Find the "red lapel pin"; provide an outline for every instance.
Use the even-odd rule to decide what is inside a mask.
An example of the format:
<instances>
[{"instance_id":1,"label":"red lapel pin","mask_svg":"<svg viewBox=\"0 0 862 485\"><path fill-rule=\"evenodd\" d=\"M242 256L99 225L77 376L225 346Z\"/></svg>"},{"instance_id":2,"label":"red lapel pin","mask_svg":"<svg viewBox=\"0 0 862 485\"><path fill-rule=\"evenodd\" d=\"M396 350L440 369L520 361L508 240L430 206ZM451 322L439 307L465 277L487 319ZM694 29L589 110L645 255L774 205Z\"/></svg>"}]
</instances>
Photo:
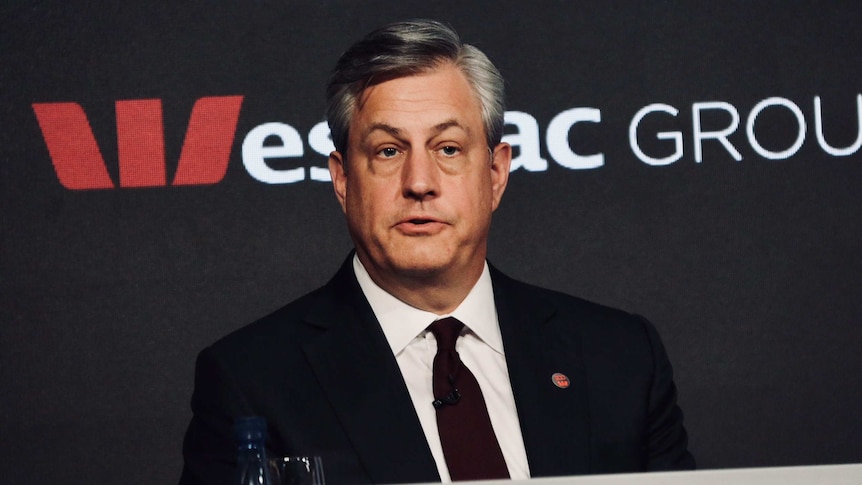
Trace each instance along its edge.
<instances>
[{"instance_id":1,"label":"red lapel pin","mask_svg":"<svg viewBox=\"0 0 862 485\"><path fill-rule=\"evenodd\" d=\"M563 389L568 388L570 384L569 378L565 374L559 373L554 373L551 377L553 382L556 387Z\"/></svg>"}]
</instances>

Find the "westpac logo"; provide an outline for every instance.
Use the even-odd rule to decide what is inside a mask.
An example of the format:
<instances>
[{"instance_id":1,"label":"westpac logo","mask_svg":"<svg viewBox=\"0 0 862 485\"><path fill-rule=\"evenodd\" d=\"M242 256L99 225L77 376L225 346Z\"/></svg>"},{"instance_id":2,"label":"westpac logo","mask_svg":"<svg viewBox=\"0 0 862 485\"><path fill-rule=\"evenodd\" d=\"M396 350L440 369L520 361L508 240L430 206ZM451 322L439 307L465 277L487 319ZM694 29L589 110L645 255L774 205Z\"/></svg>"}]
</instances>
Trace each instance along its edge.
<instances>
[{"instance_id":1,"label":"westpac logo","mask_svg":"<svg viewBox=\"0 0 862 485\"><path fill-rule=\"evenodd\" d=\"M110 175L83 108L76 102L34 103L33 107L59 181L65 188L74 190L109 189L116 187ZM225 176L243 97L239 96L201 97L193 106L176 172L169 185L175 186L216 184ZM120 187L162 187L168 185L166 167L164 141L164 128L161 99L144 99L140 100L123 100L115 102Z\"/></svg>"},{"instance_id":2,"label":"westpac logo","mask_svg":"<svg viewBox=\"0 0 862 485\"><path fill-rule=\"evenodd\" d=\"M162 104L161 99L121 100L115 102L119 172L119 183L115 184L110 175L86 114L81 105L73 102L36 103L32 105L57 176L62 186L71 190L83 190L200 185L218 184L226 174L236 131L239 114L244 96L203 96L193 106L175 175L168 184L166 169ZM268 184L290 184L308 179L320 182L331 182L328 168L316 166L275 169L266 161L302 157L305 153L303 141L298 131L288 123L268 122L256 126L246 134L242 144L242 163L249 175L257 181ZM313 151L325 158L334 150L327 122L316 123L308 135L308 142Z\"/></svg>"},{"instance_id":3,"label":"westpac logo","mask_svg":"<svg viewBox=\"0 0 862 485\"><path fill-rule=\"evenodd\" d=\"M654 167L691 162L699 164L705 161L703 146L711 143L722 150L712 157L739 162L749 157L771 160L784 160L795 156L809 137L809 124L813 117L815 141L825 155L846 158L862 149L862 94L857 94L855 101L856 132L854 141L838 146L826 141L823 111L820 96L814 96L809 110L786 98L770 97L757 102L747 113L744 131L740 129L742 115L737 107L725 101L704 101L691 103L687 116L674 106L656 102L632 111L627 133L616 133L619 146L629 145L632 160ZM194 103L174 178L167 184L161 99L115 101L120 188L216 184L225 178L243 96L214 96L200 98ZM597 169L606 165L605 152L579 153L569 144L575 125L600 126L603 112L597 108L577 107L564 110L552 118L542 134L538 120L527 112L509 111L505 113L506 134L502 138L516 149L511 171L546 172L553 161L559 167L571 170ZM76 102L36 103L32 105L60 183L70 190L112 189L118 187L111 178L83 108ZM306 153L303 137L292 125L279 122L267 122L254 127L244 137L241 153L242 162L250 177L265 184L290 184L303 181L330 182L330 175L325 165L275 169L268 161L304 157ZM781 133L781 146L768 147L761 139L758 119L766 112L783 116L791 121ZM323 161L334 148L327 123L323 121L313 125L307 136L308 145ZM690 126L672 131L662 131L658 128L680 118L690 120ZM753 155L744 156L737 147L747 145ZM724 124L714 124L717 116Z\"/></svg>"}]
</instances>

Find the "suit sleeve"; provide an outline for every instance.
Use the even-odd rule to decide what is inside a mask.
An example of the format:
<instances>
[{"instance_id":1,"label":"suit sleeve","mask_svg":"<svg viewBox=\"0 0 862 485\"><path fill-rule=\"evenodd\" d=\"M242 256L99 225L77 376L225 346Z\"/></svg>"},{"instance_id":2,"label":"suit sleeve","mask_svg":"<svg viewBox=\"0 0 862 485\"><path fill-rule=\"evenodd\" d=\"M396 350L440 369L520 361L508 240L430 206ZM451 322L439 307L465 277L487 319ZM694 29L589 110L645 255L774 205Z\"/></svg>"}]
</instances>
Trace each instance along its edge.
<instances>
[{"instance_id":1,"label":"suit sleeve","mask_svg":"<svg viewBox=\"0 0 862 485\"><path fill-rule=\"evenodd\" d=\"M195 369L195 382L191 405L193 416L186 433L183 445L184 465L179 485L205 485L230 484L235 482L236 466L236 450L233 437L233 417L253 414L250 406L242 397L238 387L233 379L220 363L216 354L209 348L201 352L197 359Z\"/></svg>"},{"instance_id":2,"label":"suit sleeve","mask_svg":"<svg viewBox=\"0 0 862 485\"><path fill-rule=\"evenodd\" d=\"M687 448L687 434L683 424L683 414L677 403L677 391L673 379L673 371L664 347L657 332L651 323L643 321L653 356L653 377L648 402L646 466L647 471L680 470L693 470L696 466L694 458Z\"/></svg>"}]
</instances>

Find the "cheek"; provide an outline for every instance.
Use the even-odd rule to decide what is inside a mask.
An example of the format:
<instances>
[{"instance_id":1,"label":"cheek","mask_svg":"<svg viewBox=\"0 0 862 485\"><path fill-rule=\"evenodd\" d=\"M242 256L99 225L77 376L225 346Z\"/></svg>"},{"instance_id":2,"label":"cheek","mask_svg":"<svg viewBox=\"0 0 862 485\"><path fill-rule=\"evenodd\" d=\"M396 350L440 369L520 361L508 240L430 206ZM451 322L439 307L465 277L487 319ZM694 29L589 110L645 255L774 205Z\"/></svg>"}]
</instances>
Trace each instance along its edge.
<instances>
[{"instance_id":1,"label":"cheek","mask_svg":"<svg viewBox=\"0 0 862 485\"><path fill-rule=\"evenodd\" d=\"M385 209L386 205L381 200L381 195L380 188L371 187L367 184L358 183L354 183L348 186L348 190L346 199L346 203L348 210L348 216L352 224L356 227L367 227L375 224L375 220L379 219L381 215L381 211Z\"/></svg>"},{"instance_id":2,"label":"cheek","mask_svg":"<svg viewBox=\"0 0 862 485\"><path fill-rule=\"evenodd\" d=\"M464 190L462 196L465 200L462 205L470 205L476 213L473 215L478 217L492 207L493 203L493 196L489 180L485 177L479 177L478 180L474 179L469 181L464 181L464 187L470 187L472 190Z\"/></svg>"},{"instance_id":3,"label":"cheek","mask_svg":"<svg viewBox=\"0 0 862 485\"><path fill-rule=\"evenodd\" d=\"M470 220L474 230L478 233L484 234L491 222L491 217L494 210L494 202L492 192L489 186L483 185L477 185L473 193L469 194L470 200L469 204L470 212L466 215Z\"/></svg>"}]
</instances>

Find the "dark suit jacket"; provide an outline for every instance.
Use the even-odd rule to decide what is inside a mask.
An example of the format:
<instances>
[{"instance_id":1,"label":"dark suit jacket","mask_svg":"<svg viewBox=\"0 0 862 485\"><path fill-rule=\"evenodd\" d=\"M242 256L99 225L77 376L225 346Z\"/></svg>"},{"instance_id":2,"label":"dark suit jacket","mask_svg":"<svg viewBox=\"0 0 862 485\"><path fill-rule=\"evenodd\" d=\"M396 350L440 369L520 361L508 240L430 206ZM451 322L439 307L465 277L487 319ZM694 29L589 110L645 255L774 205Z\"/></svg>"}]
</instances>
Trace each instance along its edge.
<instances>
[{"instance_id":1,"label":"dark suit jacket","mask_svg":"<svg viewBox=\"0 0 862 485\"><path fill-rule=\"evenodd\" d=\"M326 286L231 334L201 352L197 360L192 408L194 414L183 444L185 463L180 484L229 484L234 480L235 447L232 436L232 418L244 415L265 416L269 424L268 450L275 455L321 455L327 483L398 483L439 481L439 476L400 371L382 331L357 282L349 258ZM508 368L532 477L693 468L668 359L654 327L639 317L519 282L490 269ZM551 375L558 372L570 377L570 387L563 389L554 386Z\"/></svg>"}]
</instances>

